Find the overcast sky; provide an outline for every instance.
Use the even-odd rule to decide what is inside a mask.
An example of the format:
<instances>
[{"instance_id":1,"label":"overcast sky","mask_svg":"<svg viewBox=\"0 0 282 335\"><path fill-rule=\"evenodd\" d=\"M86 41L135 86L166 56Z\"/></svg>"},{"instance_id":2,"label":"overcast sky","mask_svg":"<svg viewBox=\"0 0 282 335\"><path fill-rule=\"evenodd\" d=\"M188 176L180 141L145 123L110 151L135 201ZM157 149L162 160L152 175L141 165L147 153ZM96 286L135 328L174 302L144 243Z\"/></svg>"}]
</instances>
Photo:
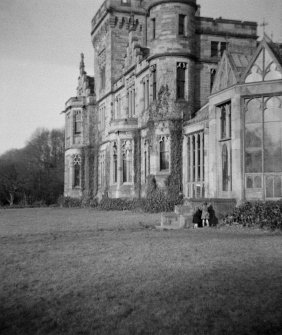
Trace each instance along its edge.
<instances>
[{"instance_id":1,"label":"overcast sky","mask_svg":"<svg viewBox=\"0 0 282 335\"><path fill-rule=\"evenodd\" d=\"M36 128L40 127L53 128L64 126L64 116L59 114L64 108L65 101L70 97L75 95L79 71L80 53L84 51L87 74L93 75L93 56L90 33L91 20L103 0L0 0L0 122L0 154L12 148L22 148ZM269 24L265 30L270 36L272 32L275 40L282 40L282 0L197 0L201 7L201 16L230 18L242 20L253 20L262 23L264 17Z\"/></svg>"}]
</instances>

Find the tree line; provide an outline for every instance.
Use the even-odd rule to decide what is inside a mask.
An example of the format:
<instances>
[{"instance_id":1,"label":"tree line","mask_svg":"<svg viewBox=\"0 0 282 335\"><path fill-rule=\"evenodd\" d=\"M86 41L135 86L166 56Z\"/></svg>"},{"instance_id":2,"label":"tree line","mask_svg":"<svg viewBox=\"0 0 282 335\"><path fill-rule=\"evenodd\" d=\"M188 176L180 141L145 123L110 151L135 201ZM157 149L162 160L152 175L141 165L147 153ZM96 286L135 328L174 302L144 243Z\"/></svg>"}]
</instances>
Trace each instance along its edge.
<instances>
[{"instance_id":1,"label":"tree line","mask_svg":"<svg viewBox=\"0 0 282 335\"><path fill-rule=\"evenodd\" d=\"M16 204L25 206L30 205L48 205L56 203L59 196L63 194L64 180L64 129L58 129L48 130L40 128L35 131L23 149L12 149L0 156L0 205L7 205L11 206Z\"/></svg>"}]
</instances>

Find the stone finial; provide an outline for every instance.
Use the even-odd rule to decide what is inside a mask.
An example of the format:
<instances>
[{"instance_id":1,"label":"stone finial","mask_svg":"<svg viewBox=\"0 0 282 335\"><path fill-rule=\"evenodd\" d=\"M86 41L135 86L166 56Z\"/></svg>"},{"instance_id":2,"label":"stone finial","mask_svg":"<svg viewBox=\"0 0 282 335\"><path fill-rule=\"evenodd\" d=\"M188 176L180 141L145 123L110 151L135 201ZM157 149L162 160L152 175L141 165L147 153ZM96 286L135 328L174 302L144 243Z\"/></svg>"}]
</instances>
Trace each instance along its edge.
<instances>
[{"instance_id":1,"label":"stone finial","mask_svg":"<svg viewBox=\"0 0 282 335\"><path fill-rule=\"evenodd\" d=\"M85 68L84 59L84 55L82 52L81 54L80 69L80 75L86 74L85 73Z\"/></svg>"}]
</instances>

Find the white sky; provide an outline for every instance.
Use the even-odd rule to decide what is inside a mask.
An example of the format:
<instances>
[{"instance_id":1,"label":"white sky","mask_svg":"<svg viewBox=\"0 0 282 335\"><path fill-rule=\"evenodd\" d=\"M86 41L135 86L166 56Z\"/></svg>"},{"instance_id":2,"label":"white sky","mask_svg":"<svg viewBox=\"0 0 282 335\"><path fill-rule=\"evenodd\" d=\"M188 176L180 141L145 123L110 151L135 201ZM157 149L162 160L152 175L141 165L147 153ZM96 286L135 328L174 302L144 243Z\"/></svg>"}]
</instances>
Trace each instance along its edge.
<instances>
[{"instance_id":1,"label":"white sky","mask_svg":"<svg viewBox=\"0 0 282 335\"><path fill-rule=\"evenodd\" d=\"M70 97L75 95L79 71L80 53L84 51L86 70L89 75L93 75L93 54L90 34L91 26L91 19L104 0L0 0L0 154L11 148L22 148L36 128L45 127L50 129L64 126L64 116L59 114L64 108L64 103ZM260 23L265 19L269 24L265 29L269 35L274 34L274 41L282 40L282 0L197 0L201 7L201 16L218 17L256 21Z\"/></svg>"}]
</instances>

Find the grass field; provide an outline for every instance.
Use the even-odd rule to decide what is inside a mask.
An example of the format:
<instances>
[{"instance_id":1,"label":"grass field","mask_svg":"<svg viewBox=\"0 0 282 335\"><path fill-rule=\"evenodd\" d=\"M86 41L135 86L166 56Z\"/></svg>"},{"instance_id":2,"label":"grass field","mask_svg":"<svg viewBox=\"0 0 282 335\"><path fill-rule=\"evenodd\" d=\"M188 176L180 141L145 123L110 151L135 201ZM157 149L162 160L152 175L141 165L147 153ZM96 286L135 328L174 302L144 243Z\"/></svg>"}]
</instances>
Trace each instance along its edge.
<instances>
[{"instance_id":1,"label":"grass field","mask_svg":"<svg viewBox=\"0 0 282 335\"><path fill-rule=\"evenodd\" d=\"M24 334L177 334L199 335L244 334L282 334L282 234L238 228L212 228L175 231L159 231L152 228L161 220L159 215L125 212L102 212L85 209L45 209L0 210L0 277L1 281L0 302L0 334Z\"/></svg>"}]
</instances>

